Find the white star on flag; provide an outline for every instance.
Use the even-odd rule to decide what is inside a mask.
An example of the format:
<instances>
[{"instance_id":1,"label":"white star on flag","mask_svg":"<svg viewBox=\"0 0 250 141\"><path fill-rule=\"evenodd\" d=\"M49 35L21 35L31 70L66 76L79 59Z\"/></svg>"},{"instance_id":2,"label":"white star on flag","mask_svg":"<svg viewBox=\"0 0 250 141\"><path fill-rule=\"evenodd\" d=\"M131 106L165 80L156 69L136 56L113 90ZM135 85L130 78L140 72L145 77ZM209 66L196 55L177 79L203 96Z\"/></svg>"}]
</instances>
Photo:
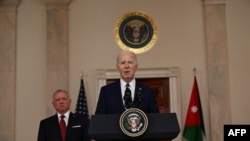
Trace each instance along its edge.
<instances>
[{"instance_id":1,"label":"white star on flag","mask_svg":"<svg viewBox=\"0 0 250 141\"><path fill-rule=\"evenodd\" d=\"M193 105L191 108L191 112L193 113L197 113L198 109L197 106Z\"/></svg>"}]
</instances>

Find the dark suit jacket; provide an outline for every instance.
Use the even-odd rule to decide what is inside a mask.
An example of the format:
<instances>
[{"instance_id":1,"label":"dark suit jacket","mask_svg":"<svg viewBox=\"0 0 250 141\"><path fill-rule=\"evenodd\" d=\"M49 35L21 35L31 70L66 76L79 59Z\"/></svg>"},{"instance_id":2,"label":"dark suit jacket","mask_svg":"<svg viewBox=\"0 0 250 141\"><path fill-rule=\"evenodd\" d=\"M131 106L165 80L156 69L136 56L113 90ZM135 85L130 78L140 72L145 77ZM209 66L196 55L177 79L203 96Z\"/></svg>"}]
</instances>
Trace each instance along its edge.
<instances>
[{"instance_id":1,"label":"dark suit jacket","mask_svg":"<svg viewBox=\"0 0 250 141\"><path fill-rule=\"evenodd\" d=\"M124 112L125 110L123 102L122 94L121 93L120 80L119 80L112 83L102 87L100 93L96 109L95 114L120 114ZM140 103L136 108L138 108L145 112L146 113L157 113L159 112L154 95L154 93L152 89L136 81L135 96L135 101L138 97L139 90L140 91L141 91L143 98L143 99Z\"/></svg>"},{"instance_id":2,"label":"dark suit jacket","mask_svg":"<svg viewBox=\"0 0 250 141\"><path fill-rule=\"evenodd\" d=\"M83 116L70 113L69 119L67 127L66 140L64 141L90 141L90 136L89 138L88 134L89 119ZM40 123L38 135L38 141L62 141L62 139L60 131L60 127L58 118L57 114L40 121Z\"/></svg>"}]
</instances>

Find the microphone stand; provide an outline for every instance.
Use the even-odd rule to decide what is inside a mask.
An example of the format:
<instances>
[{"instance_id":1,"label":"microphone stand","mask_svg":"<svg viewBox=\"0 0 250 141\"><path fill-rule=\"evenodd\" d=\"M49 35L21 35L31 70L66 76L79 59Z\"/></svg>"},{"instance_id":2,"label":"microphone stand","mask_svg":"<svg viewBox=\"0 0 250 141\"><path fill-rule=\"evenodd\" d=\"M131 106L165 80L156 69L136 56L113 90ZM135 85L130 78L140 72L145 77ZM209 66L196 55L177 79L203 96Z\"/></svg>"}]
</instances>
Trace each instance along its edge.
<instances>
[{"instance_id":1,"label":"microphone stand","mask_svg":"<svg viewBox=\"0 0 250 141\"><path fill-rule=\"evenodd\" d=\"M142 90L140 87L136 95L136 97L137 97L134 102L133 102L131 107L133 108L137 108L143 99Z\"/></svg>"}]
</instances>

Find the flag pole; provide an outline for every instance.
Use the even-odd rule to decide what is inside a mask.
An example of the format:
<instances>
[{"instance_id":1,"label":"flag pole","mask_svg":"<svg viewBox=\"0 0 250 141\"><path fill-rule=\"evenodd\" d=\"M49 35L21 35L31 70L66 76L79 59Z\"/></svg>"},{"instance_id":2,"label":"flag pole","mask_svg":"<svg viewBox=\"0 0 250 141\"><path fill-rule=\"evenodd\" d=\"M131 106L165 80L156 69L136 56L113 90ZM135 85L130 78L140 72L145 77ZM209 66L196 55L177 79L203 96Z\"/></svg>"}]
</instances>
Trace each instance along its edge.
<instances>
[{"instance_id":1,"label":"flag pole","mask_svg":"<svg viewBox=\"0 0 250 141\"><path fill-rule=\"evenodd\" d=\"M195 66L192 71L193 71L194 75L195 76L196 76L197 70Z\"/></svg>"},{"instance_id":2,"label":"flag pole","mask_svg":"<svg viewBox=\"0 0 250 141\"><path fill-rule=\"evenodd\" d=\"M81 70L80 74L80 78L83 79L83 71Z\"/></svg>"}]
</instances>

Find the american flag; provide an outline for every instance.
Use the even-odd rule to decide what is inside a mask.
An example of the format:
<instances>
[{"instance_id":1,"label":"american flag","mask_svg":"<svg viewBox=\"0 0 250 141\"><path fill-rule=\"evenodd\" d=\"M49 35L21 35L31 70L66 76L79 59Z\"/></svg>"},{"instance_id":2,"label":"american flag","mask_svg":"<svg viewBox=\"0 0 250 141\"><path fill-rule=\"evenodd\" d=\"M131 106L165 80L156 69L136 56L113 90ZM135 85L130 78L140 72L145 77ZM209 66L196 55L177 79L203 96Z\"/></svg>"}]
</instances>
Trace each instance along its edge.
<instances>
[{"instance_id":1,"label":"american flag","mask_svg":"<svg viewBox=\"0 0 250 141\"><path fill-rule=\"evenodd\" d=\"M80 88L77 102L76 107L75 113L78 114L83 115L87 117L89 117L88 110L87 101L85 93L84 82L82 78L81 77L80 84Z\"/></svg>"}]
</instances>

